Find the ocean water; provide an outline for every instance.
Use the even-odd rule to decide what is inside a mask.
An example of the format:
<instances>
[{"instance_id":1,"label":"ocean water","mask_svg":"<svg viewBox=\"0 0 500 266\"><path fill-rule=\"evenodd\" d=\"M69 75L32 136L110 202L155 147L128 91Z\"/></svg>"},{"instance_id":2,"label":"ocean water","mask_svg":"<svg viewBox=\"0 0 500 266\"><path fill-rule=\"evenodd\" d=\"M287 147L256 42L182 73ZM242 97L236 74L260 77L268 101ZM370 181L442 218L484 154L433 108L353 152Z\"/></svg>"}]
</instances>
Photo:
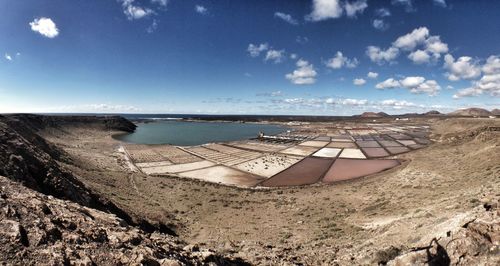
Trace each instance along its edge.
<instances>
[{"instance_id":1,"label":"ocean water","mask_svg":"<svg viewBox=\"0 0 500 266\"><path fill-rule=\"evenodd\" d=\"M117 135L113 138L126 142L140 144L169 144L181 146L188 146L197 145L215 142L219 142L243 140L257 137L258 133L261 131L268 135L275 135L286 131L289 129L279 125L263 124L241 123L219 122L191 122L162 120L148 123L139 123L135 132L131 133Z\"/></svg>"}]
</instances>

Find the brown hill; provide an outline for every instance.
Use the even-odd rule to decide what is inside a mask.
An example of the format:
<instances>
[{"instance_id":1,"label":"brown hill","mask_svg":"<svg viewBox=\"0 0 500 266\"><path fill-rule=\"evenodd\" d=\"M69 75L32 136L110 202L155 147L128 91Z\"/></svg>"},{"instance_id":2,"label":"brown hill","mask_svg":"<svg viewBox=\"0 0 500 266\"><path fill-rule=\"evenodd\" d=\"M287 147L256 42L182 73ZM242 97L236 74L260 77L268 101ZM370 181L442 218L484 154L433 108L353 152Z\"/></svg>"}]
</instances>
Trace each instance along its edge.
<instances>
[{"instance_id":1,"label":"brown hill","mask_svg":"<svg viewBox=\"0 0 500 266\"><path fill-rule=\"evenodd\" d=\"M493 109L491 112L492 115L500 115L500 109Z\"/></svg>"},{"instance_id":2,"label":"brown hill","mask_svg":"<svg viewBox=\"0 0 500 266\"><path fill-rule=\"evenodd\" d=\"M423 115L430 116L442 115L442 113L439 113L441 112L434 110L430 110L432 111L429 111L423 114Z\"/></svg>"},{"instance_id":3,"label":"brown hill","mask_svg":"<svg viewBox=\"0 0 500 266\"><path fill-rule=\"evenodd\" d=\"M465 109L461 109L450 113L447 115L454 116L487 116L491 115L491 112L485 109L479 108L469 108Z\"/></svg>"},{"instance_id":4,"label":"brown hill","mask_svg":"<svg viewBox=\"0 0 500 266\"><path fill-rule=\"evenodd\" d=\"M389 115L383 112L376 113L374 112L365 112L360 115L357 117L368 118L375 118L388 117Z\"/></svg>"}]
</instances>

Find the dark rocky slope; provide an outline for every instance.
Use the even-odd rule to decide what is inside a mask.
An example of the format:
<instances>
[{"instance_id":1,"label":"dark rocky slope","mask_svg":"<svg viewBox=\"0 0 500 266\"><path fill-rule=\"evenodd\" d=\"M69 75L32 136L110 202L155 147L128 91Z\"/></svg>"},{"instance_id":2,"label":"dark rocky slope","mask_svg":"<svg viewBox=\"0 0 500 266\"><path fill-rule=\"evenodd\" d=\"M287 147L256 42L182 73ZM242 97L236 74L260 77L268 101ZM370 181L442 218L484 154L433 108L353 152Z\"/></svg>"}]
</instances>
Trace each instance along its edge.
<instances>
[{"instance_id":1,"label":"dark rocky slope","mask_svg":"<svg viewBox=\"0 0 500 266\"><path fill-rule=\"evenodd\" d=\"M83 206L69 201L61 200L36 192L6 178L0 175L0 261L9 265L207 265L211 263L218 265L247 265L242 260L218 256L214 251L200 249L195 246L186 246L175 237L157 232L149 233L129 225L124 221L114 215Z\"/></svg>"},{"instance_id":2,"label":"dark rocky slope","mask_svg":"<svg viewBox=\"0 0 500 266\"><path fill-rule=\"evenodd\" d=\"M71 158L63 151L37 134L41 130L48 128L61 128L71 126L83 126L106 130L134 131L135 127L133 123L121 117L99 117L77 116L73 117L67 116L45 116L25 114L9 115L0 116L0 174L21 183L30 188L45 194L72 201L82 205L113 213L131 224L140 225L144 230L151 231L157 230L174 234L174 232L162 224L152 224L140 217L130 217L127 213L110 201L87 188L75 175L61 167L59 162L71 163Z\"/></svg>"}]
</instances>

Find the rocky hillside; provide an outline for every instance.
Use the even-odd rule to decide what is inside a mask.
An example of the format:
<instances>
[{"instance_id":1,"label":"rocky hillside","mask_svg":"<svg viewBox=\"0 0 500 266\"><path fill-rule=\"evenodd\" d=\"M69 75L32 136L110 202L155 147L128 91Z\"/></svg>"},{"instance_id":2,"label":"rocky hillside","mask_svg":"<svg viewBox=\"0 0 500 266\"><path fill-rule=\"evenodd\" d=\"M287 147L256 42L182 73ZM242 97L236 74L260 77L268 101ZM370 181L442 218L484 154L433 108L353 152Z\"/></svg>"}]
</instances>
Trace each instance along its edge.
<instances>
[{"instance_id":1,"label":"rocky hillside","mask_svg":"<svg viewBox=\"0 0 500 266\"><path fill-rule=\"evenodd\" d=\"M481 206L474 209L468 216L468 220L455 230L447 232L446 237L436 237L426 246L416 247L405 253L396 257L388 262L387 265L489 265L499 265L500 261L500 210L498 205L498 201L492 201L489 199L485 199ZM391 249L377 253L380 258L391 257L391 253L397 254L399 251ZM382 259L383 263L387 262Z\"/></svg>"},{"instance_id":2,"label":"rocky hillside","mask_svg":"<svg viewBox=\"0 0 500 266\"><path fill-rule=\"evenodd\" d=\"M63 125L93 127L105 130L133 130L136 126L124 118L118 117L74 117L27 115L22 114L0 116L0 174L21 183L30 188L45 194L72 201L82 205L113 213L130 223L139 225L145 230L151 231L158 230L174 233L163 224L152 224L139 217L131 217L118 206L90 190L72 173L61 167L60 162L71 163L71 158L63 151L37 134L40 130L48 128L57 128Z\"/></svg>"},{"instance_id":3,"label":"rocky hillside","mask_svg":"<svg viewBox=\"0 0 500 266\"><path fill-rule=\"evenodd\" d=\"M485 109L479 108L469 108L465 109L461 109L450 113L447 115L454 116L484 116L482 117L490 116L492 113L489 111Z\"/></svg>"},{"instance_id":4,"label":"rocky hillside","mask_svg":"<svg viewBox=\"0 0 500 266\"><path fill-rule=\"evenodd\" d=\"M106 213L71 202L54 198L29 189L0 175L0 261L13 265L205 265L211 263L218 265L246 265L242 260L219 256L211 250L201 250L195 246L187 246L180 242L175 237L157 232L149 233L129 225L123 220L112 214Z\"/></svg>"}]
</instances>

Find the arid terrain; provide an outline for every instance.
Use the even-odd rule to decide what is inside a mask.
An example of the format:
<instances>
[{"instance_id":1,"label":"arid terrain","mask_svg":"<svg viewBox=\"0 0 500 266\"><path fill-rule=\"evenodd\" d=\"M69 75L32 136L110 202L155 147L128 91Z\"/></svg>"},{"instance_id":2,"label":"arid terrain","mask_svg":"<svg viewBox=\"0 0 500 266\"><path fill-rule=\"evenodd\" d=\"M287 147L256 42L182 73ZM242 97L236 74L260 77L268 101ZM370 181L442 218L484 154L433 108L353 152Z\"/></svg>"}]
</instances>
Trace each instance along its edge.
<instances>
[{"instance_id":1,"label":"arid terrain","mask_svg":"<svg viewBox=\"0 0 500 266\"><path fill-rule=\"evenodd\" d=\"M211 250L219 256L211 262L221 264L246 262L261 265L359 265L387 264L398 265L436 263L499 265L500 260L499 250L500 232L499 203L500 195L500 119L482 118L412 117L416 122L430 125L432 144L424 148L395 156L402 164L385 172L349 181L280 188L239 188L183 178L148 175L132 170L121 148L123 144L112 138L113 134L132 129L94 120L95 127L81 122L59 122L34 124L32 118L17 119L2 117L3 135L15 128L15 132L26 132L18 123L37 133L20 136L27 143L22 145L8 139L3 141L3 169L0 174L19 181L38 191L112 213L120 213L131 226L138 226L143 231L167 233L178 242L175 247L182 251ZM59 180L72 180L70 185L61 186L61 192L50 188L60 186L60 182L34 182L43 166L25 166L31 162L21 153L30 153L36 159L43 156L42 164L55 164L41 175L50 176L57 170L72 175ZM12 197L4 187L16 187L2 178L2 194L7 196L0 202L5 214L5 201ZM98 264L103 253L88 251L97 248L93 246L87 250L86 259ZM197 255L185 254L186 258L177 260L181 263L203 264L211 261L193 260ZM2 242L0 250L13 252L13 242ZM21 262L5 254L2 260L12 259L13 265ZM23 174L31 173L33 178L23 180ZM387 123L395 123L392 118L379 119ZM329 123L317 122L314 126L319 128ZM75 196L83 191L91 196ZM111 248L102 244L98 250ZM24 224L29 236L30 225ZM20 193L27 193L25 188L19 188ZM2 218L2 229L6 220ZM17 147L10 150L4 147Z\"/></svg>"}]
</instances>

